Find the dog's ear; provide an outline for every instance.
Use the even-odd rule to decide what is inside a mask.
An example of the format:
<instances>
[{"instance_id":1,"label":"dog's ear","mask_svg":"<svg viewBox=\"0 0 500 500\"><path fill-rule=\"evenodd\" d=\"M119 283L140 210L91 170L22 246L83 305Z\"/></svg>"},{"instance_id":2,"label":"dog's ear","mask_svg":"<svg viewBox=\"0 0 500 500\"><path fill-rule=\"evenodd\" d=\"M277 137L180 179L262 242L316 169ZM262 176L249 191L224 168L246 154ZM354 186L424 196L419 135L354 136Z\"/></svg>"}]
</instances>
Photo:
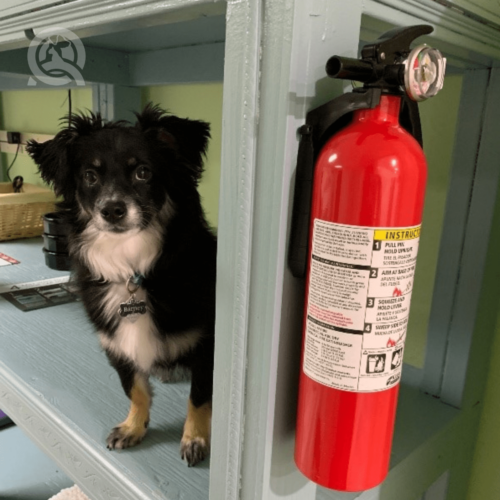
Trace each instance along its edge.
<instances>
[{"instance_id":1,"label":"dog's ear","mask_svg":"<svg viewBox=\"0 0 500 500\"><path fill-rule=\"evenodd\" d=\"M54 139L40 143L34 140L29 140L25 149L38 166L42 179L50 185L52 185L57 196L67 196L67 188L70 183L70 175L68 163L68 146L71 139L71 135L63 131L56 135Z\"/></svg>"},{"instance_id":2,"label":"dog's ear","mask_svg":"<svg viewBox=\"0 0 500 500\"><path fill-rule=\"evenodd\" d=\"M140 129L145 135L149 136L153 135L162 145L172 151L174 151L183 164L189 169L189 173L196 182L198 182L203 171L203 157L206 153L210 136L210 127L208 123L201 121L180 118L169 114L158 106L149 103L141 113L136 113L137 120L136 127Z\"/></svg>"},{"instance_id":3,"label":"dog's ear","mask_svg":"<svg viewBox=\"0 0 500 500\"><path fill-rule=\"evenodd\" d=\"M73 113L62 118L62 122L66 125L53 139L42 143L32 140L27 143L26 150L38 166L42 178L49 184L53 186L55 192L58 196L63 195L66 200L71 199L74 195L76 187L71 168L71 162L69 157L71 144L79 137L91 134L96 131L106 128L120 127L125 125L124 121L104 123L100 113Z\"/></svg>"}]
</instances>

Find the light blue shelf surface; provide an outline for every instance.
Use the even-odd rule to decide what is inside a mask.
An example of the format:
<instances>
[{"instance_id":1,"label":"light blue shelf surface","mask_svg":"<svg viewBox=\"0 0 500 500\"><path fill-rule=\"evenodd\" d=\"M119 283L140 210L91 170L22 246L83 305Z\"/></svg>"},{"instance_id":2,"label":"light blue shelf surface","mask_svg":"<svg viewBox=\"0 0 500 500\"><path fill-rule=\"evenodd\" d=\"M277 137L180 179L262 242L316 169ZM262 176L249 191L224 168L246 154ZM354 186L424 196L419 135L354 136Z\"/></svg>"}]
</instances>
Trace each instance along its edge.
<instances>
[{"instance_id":1,"label":"light blue shelf surface","mask_svg":"<svg viewBox=\"0 0 500 500\"><path fill-rule=\"evenodd\" d=\"M22 312L0 297L0 406L26 433L93 500L108 499L148 499L201 500L208 498L209 460L189 469L178 454L189 391L189 382L165 384L153 380L154 398L149 431L143 443L133 449L111 452L106 449L105 440L112 427L124 420L128 410L129 403L121 387L117 374L109 365L80 303L74 303L28 312ZM41 238L0 243L0 252L19 260L22 264L0 267L0 286L63 276L68 273L49 270L44 264Z\"/></svg>"},{"instance_id":2,"label":"light blue shelf surface","mask_svg":"<svg viewBox=\"0 0 500 500\"><path fill-rule=\"evenodd\" d=\"M45 500L57 494L60 490L73 486L73 481L66 476L55 463L36 447L28 437L16 425L0 430L0 500Z\"/></svg>"}]
</instances>

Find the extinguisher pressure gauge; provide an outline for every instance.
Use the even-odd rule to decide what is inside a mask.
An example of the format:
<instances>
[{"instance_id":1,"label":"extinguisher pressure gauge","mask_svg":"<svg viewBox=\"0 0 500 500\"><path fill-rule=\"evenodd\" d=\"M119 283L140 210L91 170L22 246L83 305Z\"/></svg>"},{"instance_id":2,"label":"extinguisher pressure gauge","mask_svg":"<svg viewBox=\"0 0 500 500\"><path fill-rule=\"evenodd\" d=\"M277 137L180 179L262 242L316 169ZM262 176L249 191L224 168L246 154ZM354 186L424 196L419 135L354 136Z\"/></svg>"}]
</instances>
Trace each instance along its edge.
<instances>
[{"instance_id":1,"label":"extinguisher pressure gauge","mask_svg":"<svg viewBox=\"0 0 500 500\"><path fill-rule=\"evenodd\" d=\"M404 75L404 84L407 95L414 101L422 101L436 95L443 87L446 63L446 58L444 58L439 50L431 48L424 44L413 49L404 63L405 68Z\"/></svg>"}]
</instances>

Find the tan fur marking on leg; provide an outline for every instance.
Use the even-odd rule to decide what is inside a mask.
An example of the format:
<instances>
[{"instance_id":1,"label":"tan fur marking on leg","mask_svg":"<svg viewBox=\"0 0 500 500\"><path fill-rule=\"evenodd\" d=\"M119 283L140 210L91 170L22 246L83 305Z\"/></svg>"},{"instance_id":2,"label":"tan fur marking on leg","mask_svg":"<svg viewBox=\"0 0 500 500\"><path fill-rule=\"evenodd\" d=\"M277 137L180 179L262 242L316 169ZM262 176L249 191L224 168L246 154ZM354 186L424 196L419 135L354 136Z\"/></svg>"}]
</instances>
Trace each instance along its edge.
<instances>
[{"instance_id":1,"label":"tan fur marking on leg","mask_svg":"<svg viewBox=\"0 0 500 500\"><path fill-rule=\"evenodd\" d=\"M124 422L119 426L124 426L132 429L136 429L142 433L146 427L149 421L149 412L151 404L151 397L149 389L144 382L143 379L136 376L130 395L131 404L128 416Z\"/></svg>"},{"instance_id":2,"label":"tan fur marking on leg","mask_svg":"<svg viewBox=\"0 0 500 500\"><path fill-rule=\"evenodd\" d=\"M196 409L189 398L188 403L188 412L184 427L183 440L188 439L192 439L198 437L205 439L208 445L210 439L212 408L211 403L207 403Z\"/></svg>"},{"instance_id":3,"label":"tan fur marking on leg","mask_svg":"<svg viewBox=\"0 0 500 500\"><path fill-rule=\"evenodd\" d=\"M141 442L145 435L147 430L147 425L149 422L149 412L152 399L148 379L142 375L136 375L134 379L134 384L131 390L130 395L131 404L128 416L123 422L113 429L107 439L108 449L121 449L131 447Z\"/></svg>"},{"instance_id":4,"label":"tan fur marking on leg","mask_svg":"<svg viewBox=\"0 0 500 500\"><path fill-rule=\"evenodd\" d=\"M212 409L211 403L207 403L197 408L193 404L189 398L188 405L188 410L187 417L185 422L183 435L181 441L181 457L186 460L189 466L193 466L204 459L208 455L210 446L211 421Z\"/></svg>"}]
</instances>

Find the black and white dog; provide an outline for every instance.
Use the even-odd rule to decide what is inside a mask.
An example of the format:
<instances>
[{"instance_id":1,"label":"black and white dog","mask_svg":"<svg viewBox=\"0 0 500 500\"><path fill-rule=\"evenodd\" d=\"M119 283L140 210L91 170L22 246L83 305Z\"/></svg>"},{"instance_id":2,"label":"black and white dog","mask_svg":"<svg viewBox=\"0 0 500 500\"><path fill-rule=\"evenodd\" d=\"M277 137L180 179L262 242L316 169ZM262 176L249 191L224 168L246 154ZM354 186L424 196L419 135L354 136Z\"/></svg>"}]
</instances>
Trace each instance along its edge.
<instances>
[{"instance_id":1,"label":"black and white dog","mask_svg":"<svg viewBox=\"0 0 500 500\"><path fill-rule=\"evenodd\" d=\"M202 209L197 188L203 169L203 159L210 135L208 123L178 118L150 104L138 116L134 127L123 121L104 123L99 115L70 115L67 126L51 140L43 143L30 141L27 150L39 167L42 176L64 200L60 205L67 215L71 226L69 246L76 278L80 286L82 301L90 318L96 327L103 347L111 364L118 372L124 390L132 403L126 420L111 431L107 439L108 449L126 448L138 444L146 434L152 397L148 376L180 366L191 370L191 389L181 445L181 455L190 467L203 460L209 451L213 373L216 263L216 239L209 228Z\"/></svg>"}]
</instances>

